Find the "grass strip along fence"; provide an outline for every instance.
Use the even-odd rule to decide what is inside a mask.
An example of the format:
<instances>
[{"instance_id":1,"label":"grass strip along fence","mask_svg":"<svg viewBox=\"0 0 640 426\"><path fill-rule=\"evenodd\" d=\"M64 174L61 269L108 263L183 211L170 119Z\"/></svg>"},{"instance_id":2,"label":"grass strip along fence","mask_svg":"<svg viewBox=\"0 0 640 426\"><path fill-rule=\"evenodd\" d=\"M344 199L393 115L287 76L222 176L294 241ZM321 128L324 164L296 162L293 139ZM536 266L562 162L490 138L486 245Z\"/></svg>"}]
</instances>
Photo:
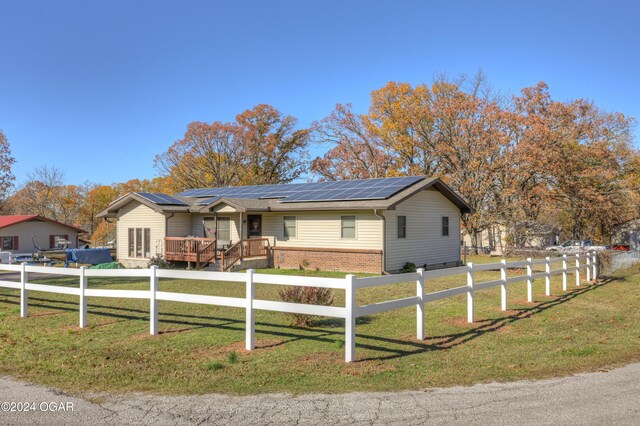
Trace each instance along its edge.
<instances>
[{"instance_id":1,"label":"grass strip along fence","mask_svg":"<svg viewBox=\"0 0 640 426\"><path fill-rule=\"evenodd\" d=\"M167 301L224 306L246 309L246 333L245 345L247 350L255 350L255 309L339 318L345 319L345 362L355 361L356 318L412 306L416 306L416 335L418 340L425 340L425 303L432 302L463 294L467 294L467 322L474 323L474 292L501 286L501 310L507 310L508 285L526 281L528 302L533 302L533 279L545 278L545 295L551 296L551 276L562 274L562 289L566 292L569 273L575 273L575 285L580 286L582 270L586 273L586 281L596 280L598 271L596 252L590 252L551 258L526 260L485 264L472 264L453 268L427 271L420 269L413 273L409 273L359 278L353 275L347 275L343 278L331 278L260 274L250 269L245 272L221 272L164 270L153 266L148 269L120 269L114 270L57 268L26 265L0 265L0 270L19 272L20 282L0 280L0 287L20 290L20 315L25 319L28 315L28 291L36 291L79 296L79 327L87 327L87 297L99 297L148 299L150 303L150 335L158 335L158 301ZM325 306L256 299L256 284L317 287L345 290L345 306ZM166 278L246 283L246 294L245 298L204 295L159 291L159 278ZM356 302L356 293L359 289L410 282L416 281L416 296L391 300L359 306ZM87 286L89 277L115 277L136 278L145 277L149 279L149 290L92 289ZM78 287L30 283L28 275L32 273L79 277ZM466 285L428 293L426 289L427 280L456 275L466 275ZM478 282L474 274L481 271L500 271L500 279ZM526 274L508 277L508 269L526 270ZM544 265L544 272L534 272L534 267ZM560 269L552 269L552 265L561 262Z\"/></svg>"}]
</instances>

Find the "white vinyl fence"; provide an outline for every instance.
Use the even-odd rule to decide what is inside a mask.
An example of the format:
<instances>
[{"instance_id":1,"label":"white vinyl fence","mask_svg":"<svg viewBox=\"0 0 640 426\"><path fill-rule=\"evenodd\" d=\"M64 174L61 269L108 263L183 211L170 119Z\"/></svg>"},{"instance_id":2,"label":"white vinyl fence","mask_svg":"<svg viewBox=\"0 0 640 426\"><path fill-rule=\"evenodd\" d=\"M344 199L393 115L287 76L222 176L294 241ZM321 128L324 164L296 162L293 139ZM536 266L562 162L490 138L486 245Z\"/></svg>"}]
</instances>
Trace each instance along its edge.
<instances>
[{"instance_id":1,"label":"white vinyl fence","mask_svg":"<svg viewBox=\"0 0 640 426\"><path fill-rule=\"evenodd\" d=\"M529 302L533 301L533 279L545 278L545 294L550 295L550 280L553 275L562 274L563 290L567 290L568 274L575 273L575 285L580 286L582 270L586 275L586 281L596 280L597 271L597 258L594 252L575 255L541 259L481 264L429 271L419 270L413 273L357 278L353 275L347 275L344 279L258 274L251 270L244 272L223 272L164 270L153 266L148 269L126 269L106 270L81 268L77 269L33 266L27 265L0 265L0 270L20 272L20 282L0 280L0 287L20 290L21 309L20 313L23 318L28 316L28 291L38 291L79 296L79 327L87 327L87 297L100 297L146 299L150 300L150 334L158 335L158 300L233 307L246 309L246 350L255 349L255 309L341 318L345 319L345 362L355 361L356 318L416 305L417 313L416 318L417 338L423 341L425 336L424 321L425 303L463 294L467 294L467 318L470 323L474 321L474 295L476 291L501 286L501 309L507 310L507 289L510 284L526 281ZM255 299L255 284L318 287L345 290L345 306L324 306ZM159 278L166 278L246 283L246 294L244 298L201 295L158 291ZM416 296L359 306L356 302L356 293L358 289L416 281ZM87 282L89 277L147 277L150 281L149 290L87 289ZM78 288L74 287L29 283L29 272L78 277ZM429 293L425 292L425 280L455 275L466 275L466 285ZM493 281L477 282L474 272L499 270L501 278ZM514 268L526 268L526 274L508 277L507 270ZM535 265L545 265L545 272L532 272ZM551 270L551 264L562 262L561 269Z\"/></svg>"}]
</instances>

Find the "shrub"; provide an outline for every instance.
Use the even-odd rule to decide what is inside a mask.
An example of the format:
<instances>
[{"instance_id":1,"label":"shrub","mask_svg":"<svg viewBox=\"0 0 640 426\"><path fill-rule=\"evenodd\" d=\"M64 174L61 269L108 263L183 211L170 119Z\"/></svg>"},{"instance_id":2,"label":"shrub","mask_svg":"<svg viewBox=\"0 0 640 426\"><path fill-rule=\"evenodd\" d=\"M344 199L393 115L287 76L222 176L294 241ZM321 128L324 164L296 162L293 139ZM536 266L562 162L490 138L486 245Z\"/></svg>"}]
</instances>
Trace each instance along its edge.
<instances>
[{"instance_id":1,"label":"shrub","mask_svg":"<svg viewBox=\"0 0 640 426\"><path fill-rule=\"evenodd\" d=\"M211 370L212 371L216 371L221 369L225 367L224 366L223 364L219 362L211 361L206 364L207 369Z\"/></svg>"},{"instance_id":2,"label":"shrub","mask_svg":"<svg viewBox=\"0 0 640 426\"><path fill-rule=\"evenodd\" d=\"M150 258L148 263L148 267L155 266L157 266L162 269L169 269L173 268L174 265L166 260L164 258L162 255L157 255L157 256Z\"/></svg>"},{"instance_id":3,"label":"shrub","mask_svg":"<svg viewBox=\"0 0 640 426\"><path fill-rule=\"evenodd\" d=\"M231 364L234 364L238 362L238 356L236 352L234 351L233 351L229 353L227 357L227 361Z\"/></svg>"},{"instance_id":4,"label":"shrub","mask_svg":"<svg viewBox=\"0 0 640 426\"><path fill-rule=\"evenodd\" d=\"M312 287L307 287L289 286L279 291L279 296L282 301L292 303L309 304L327 306L332 304L334 299L331 289ZM314 316L294 313L287 313L287 315L293 319L294 325L298 326L307 327L311 325Z\"/></svg>"},{"instance_id":5,"label":"shrub","mask_svg":"<svg viewBox=\"0 0 640 426\"><path fill-rule=\"evenodd\" d=\"M416 272L416 266L415 264L411 262L406 262L400 271L400 273L407 273Z\"/></svg>"}]
</instances>

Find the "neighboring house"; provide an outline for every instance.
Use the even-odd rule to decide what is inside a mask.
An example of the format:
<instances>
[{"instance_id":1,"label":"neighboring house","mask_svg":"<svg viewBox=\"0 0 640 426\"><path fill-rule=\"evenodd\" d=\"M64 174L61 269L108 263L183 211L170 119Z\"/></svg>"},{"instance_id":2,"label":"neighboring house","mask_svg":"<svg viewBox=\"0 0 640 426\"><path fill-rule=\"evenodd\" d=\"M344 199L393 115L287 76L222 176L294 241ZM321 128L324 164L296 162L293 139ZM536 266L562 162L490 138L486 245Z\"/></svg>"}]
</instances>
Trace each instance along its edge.
<instances>
[{"instance_id":1,"label":"neighboring house","mask_svg":"<svg viewBox=\"0 0 640 426\"><path fill-rule=\"evenodd\" d=\"M77 248L78 242L78 234L85 233L82 229L39 216L35 215L17 215L13 216L0 216L0 233L1 251L6 252L11 252L15 254L31 254L39 251L39 249L47 250L66 247L69 248Z\"/></svg>"},{"instance_id":2,"label":"neighboring house","mask_svg":"<svg viewBox=\"0 0 640 426\"><path fill-rule=\"evenodd\" d=\"M162 255L166 260L194 262L197 267L212 263L213 269L228 270L251 267L297 268L376 273L400 270L408 261L418 266L437 267L460 264L460 217L471 210L467 203L440 180L422 177L402 177L329 182L201 189L185 191L173 197L164 194L130 193L116 200L97 217L117 220L117 259L127 266L146 266L151 257Z\"/></svg>"},{"instance_id":3,"label":"neighboring house","mask_svg":"<svg viewBox=\"0 0 640 426\"><path fill-rule=\"evenodd\" d=\"M499 224L492 225L477 234L477 240L463 231L462 239L463 245L471 250L476 246L476 240L479 251L486 248L489 252L500 255L505 253L506 248L531 249L541 249L549 246L558 244L560 229L556 227L543 224L530 223L519 223L523 235L522 241L518 242L507 241L507 229L505 225Z\"/></svg>"},{"instance_id":4,"label":"neighboring house","mask_svg":"<svg viewBox=\"0 0 640 426\"><path fill-rule=\"evenodd\" d=\"M628 246L630 250L640 250L640 218L634 218L620 223L614 226L611 239L612 245Z\"/></svg>"}]
</instances>

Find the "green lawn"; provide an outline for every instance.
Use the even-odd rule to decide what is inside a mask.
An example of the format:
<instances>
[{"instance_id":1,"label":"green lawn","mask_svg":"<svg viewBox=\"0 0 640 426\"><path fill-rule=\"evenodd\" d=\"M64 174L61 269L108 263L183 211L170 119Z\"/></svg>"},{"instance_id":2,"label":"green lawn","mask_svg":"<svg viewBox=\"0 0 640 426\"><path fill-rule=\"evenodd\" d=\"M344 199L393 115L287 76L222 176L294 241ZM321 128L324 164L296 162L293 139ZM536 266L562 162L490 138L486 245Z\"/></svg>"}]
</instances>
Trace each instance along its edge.
<instances>
[{"instance_id":1,"label":"green lawn","mask_svg":"<svg viewBox=\"0 0 640 426\"><path fill-rule=\"evenodd\" d=\"M509 312L500 312L500 288L476 292L476 324L466 324L466 295L427 304L426 341L415 340L415 307L358 319L356 355L358 362L344 364L344 328L341 320L321 319L310 329L293 328L285 314L263 311L256 312L256 351L244 352L244 310L240 309L160 301L160 336L149 336L148 301L89 298L89 328L79 330L77 297L30 291L30 318L19 319L19 291L0 288L0 373L70 391L137 391L186 394L211 392L237 394L273 392L297 393L395 390L565 375L640 360L640 269L636 267L601 283L576 288L571 274L568 293L562 294L560 276L553 277L552 297L544 297L544 280L535 281L535 304L527 303L525 282L509 286ZM161 279L160 290L244 297L244 284ZM363 304L415 295L414 282L357 291L358 304ZM89 288L148 289L148 280L90 278ZM464 275L427 281L428 292L466 284ZM257 285L257 298L277 300L278 286ZM344 274L271 270L266 272L337 276ZM52 278L42 282L76 285L76 278ZM481 280L499 279L498 272L483 272L476 275ZM344 293L335 292L335 305L343 304ZM511 276L525 273L520 271L509 271Z\"/></svg>"}]
</instances>

